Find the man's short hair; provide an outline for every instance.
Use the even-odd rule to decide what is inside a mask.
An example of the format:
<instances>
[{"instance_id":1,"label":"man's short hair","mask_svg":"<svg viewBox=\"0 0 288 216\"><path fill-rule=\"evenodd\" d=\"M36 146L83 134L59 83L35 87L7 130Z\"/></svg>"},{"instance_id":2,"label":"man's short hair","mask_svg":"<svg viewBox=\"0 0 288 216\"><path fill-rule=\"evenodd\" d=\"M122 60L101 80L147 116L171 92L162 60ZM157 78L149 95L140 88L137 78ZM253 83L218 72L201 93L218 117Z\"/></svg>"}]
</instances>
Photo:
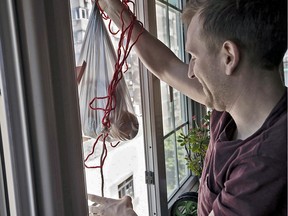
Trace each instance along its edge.
<instances>
[{"instance_id":1,"label":"man's short hair","mask_svg":"<svg viewBox=\"0 0 288 216\"><path fill-rule=\"evenodd\" d=\"M233 41L240 49L240 54L243 52L248 55L252 63L256 64L265 69L272 69L279 66L287 49L287 0L189 0L183 13L183 20L189 23L195 14L199 12L199 18L203 26L202 33L207 43L208 47L215 48L221 46L224 41L229 40Z\"/></svg>"}]
</instances>

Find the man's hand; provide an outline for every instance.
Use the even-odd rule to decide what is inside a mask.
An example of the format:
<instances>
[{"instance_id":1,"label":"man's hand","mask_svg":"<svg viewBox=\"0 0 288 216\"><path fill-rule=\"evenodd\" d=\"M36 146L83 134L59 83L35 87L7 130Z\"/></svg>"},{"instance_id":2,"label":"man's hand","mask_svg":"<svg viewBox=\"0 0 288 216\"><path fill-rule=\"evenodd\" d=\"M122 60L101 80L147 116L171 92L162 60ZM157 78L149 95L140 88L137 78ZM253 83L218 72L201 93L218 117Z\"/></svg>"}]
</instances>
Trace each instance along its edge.
<instances>
[{"instance_id":1,"label":"man's hand","mask_svg":"<svg viewBox=\"0 0 288 216\"><path fill-rule=\"evenodd\" d=\"M103 197L100 197L96 195L88 194L88 199L93 202L95 203L90 206L89 207L89 216L116 216L114 215L121 216L137 216L133 209L132 201L131 197L127 196L125 196L121 199L120 200L107 198Z\"/></svg>"}]
</instances>

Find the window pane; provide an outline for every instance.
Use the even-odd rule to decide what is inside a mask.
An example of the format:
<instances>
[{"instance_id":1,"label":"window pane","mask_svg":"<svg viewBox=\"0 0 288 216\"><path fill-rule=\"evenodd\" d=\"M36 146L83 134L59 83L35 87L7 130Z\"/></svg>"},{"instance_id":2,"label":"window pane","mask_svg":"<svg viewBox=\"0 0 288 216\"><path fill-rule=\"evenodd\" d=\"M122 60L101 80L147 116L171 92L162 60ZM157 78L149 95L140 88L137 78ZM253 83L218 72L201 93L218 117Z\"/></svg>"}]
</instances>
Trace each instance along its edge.
<instances>
[{"instance_id":1,"label":"window pane","mask_svg":"<svg viewBox=\"0 0 288 216\"><path fill-rule=\"evenodd\" d=\"M165 159L166 171L167 191L167 196L170 197L173 192L177 189L178 185L178 181L177 166L176 162L177 158L176 157L175 138L175 134L172 134L164 140L165 150Z\"/></svg>"},{"instance_id":2,"label":"window pane","mask_svg":"<svg viewBox=\"0 0 288 216\"><path fill-rule=\"evenodd\" d=\"M163 128L163 130L164 136L172 130L174 129L174 120L173 118L174 114L172 104L173 106L172 100L171 102L170 94L173 94L173 89L171 89L171 87L165 83L161 81L161 91L162 109Z\"/></svg>"},{"instance_id":3,"label":"window pane","mask_svg":"<svg viewBox=\"0 0 288 216\"><path fill-rule=\"evenodd\" d=\"M170 4L180 9L181 9L181 1L179 0L168 0L169 4Z\"/></svg>"},{"instance_id":4,"label":"window pane","mask_svg":"<svg viewBox=\"0 0 288 216\"><path fill-rule=\"evenodd\" d=\"M134 191L133 176L130 176L129 178L124 181L120 184L118 186L118 190L119 198L121 198L127 195L133 198L134 198Z\"/></svg>"},{"instance_id":5,"label":"window pane","mask_svg":"<svg viewBox=\"0 0 288 216\"><path fill-rule=\"evenodd\" d=\"M182 94L165 83L161 82L162 115L163 123L164 140L165 148L165 160L166 170L167 190L168 200L178 190L181 185L188 177L189 173L186 167L185 155L186 155L185 149L176 143L177 137L180 131L187 127L187 97ZM158 38L164 42L180 59L184 60L184 56L183 29L180 17L181 13L170 5L180 8L180 0L168 0L168 4L164 2L156 2L157 20L157 32ZM179 127L183 127L180 130Z\"/></svg>"},{"instance_id":6,"label":"window pane","mask_svg":"<svg viewBox=\"0 0 288 216\"><path fill-rule=\"evenodd\" d=\"M178 91L174 89L174 103L175 115L175 124L176 128L187 122L187 97L182 94Z\"/></svg>"},{"instance_id":7,"label":"window pane","mask_svg":"<svg viewBox=\"0 0 288 216\"><path fill-rule=\"evenodd\" d=\"M173 194L179 187L190 175L190 171L187 169L185 157L187 153L186 152L185 148L176 143L180 132L187 131L188 129L188 125L185 125L175 133L174 133L169 136L164 140L165 156L166 175L167 185L167 195L169 199Z\"/></svg>"},{"instance_id":8,"label":"window pane","mask_svg":"<svg viewBox=\"0 0 288 216\"><path fill-rule=\"evenodd\" d=\"M179 176L179 180L180 184L187 179L187 178L190 174L190 173L187 167L185 158L187 154L184 146L180 146L180 145L177 141L177 152L178 164ZM185 125L185 126L176 132L176 142L181 132L185 134L186 134L186 131L188 131L188 125Z\"/></svg>"},{"instance_id":9,"label":"window pane","mask_svg":"<svg viewBox=\"0 0 288 216\"><path fill-rule=\"evenodd\" d=\"M157 2L156 5L157 23L157 35L158 39L162 41L165 45L169 47L169 38L167 30L168 25L167 18L167 6L159 2Z\"/></svg>"},{"instance_id":10,"label":"window pane","mask_svg":"<svg viewBox=\"0 0 288 216\"><path fill-rule=\"evenodd\" d=\"M184 54L183 47L183 39L182 41L183 32L180 23L180 13L177 11L173 9L169 8L169 24L170 46L172 51L181 59L183 59L183 52ZM177 127L181 125L186 122L187 116L186 98L178 91L174 89L174 106L175 112L174 110L175 120L175 126Z\"/></svg>"},{"instance_id":11,"label":"window pane","mask_svg":"<svg viewBox=\"0 0 288 216\"><path fill-rule=\"evenodd\" d=\"M181 59L183 59L184 52L183 47L183 31L181 25L180 12L177 11L173 9L169 8L169 29L170 49Z\"/></svg>"}]
</instances>

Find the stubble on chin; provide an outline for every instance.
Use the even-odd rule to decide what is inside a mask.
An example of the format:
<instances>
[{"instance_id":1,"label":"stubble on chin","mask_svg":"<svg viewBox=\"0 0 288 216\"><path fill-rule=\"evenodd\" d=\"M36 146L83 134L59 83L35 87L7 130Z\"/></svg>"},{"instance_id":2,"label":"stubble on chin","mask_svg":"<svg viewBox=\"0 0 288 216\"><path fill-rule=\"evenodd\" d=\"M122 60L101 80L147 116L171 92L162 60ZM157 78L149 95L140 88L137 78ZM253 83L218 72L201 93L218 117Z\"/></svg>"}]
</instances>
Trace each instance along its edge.
<instances>
[{"instance_id":1,"label":"stubble on chin","mask_svg":"<svg viewBox=\"0 0 288 216\"><path fill-rule=\"evenodd\" d=\"M214 96L214 98L212 94L207 92L208 91L204 91L206 96L205 106L210 109L214 109L221 112L224 111L226 111L226 107L222 100L218 97Z\"/></svg>"},{"instance_id":2,"label":"stubble on chin","mask_svg":"<svg viewBox=\"0 0 288 216\"><path fill-rule=\"evenodd\" d=\"M204 105L208 108L210 109L214 109L213 104L207 97Z\"/></svg>"}]
</instances>

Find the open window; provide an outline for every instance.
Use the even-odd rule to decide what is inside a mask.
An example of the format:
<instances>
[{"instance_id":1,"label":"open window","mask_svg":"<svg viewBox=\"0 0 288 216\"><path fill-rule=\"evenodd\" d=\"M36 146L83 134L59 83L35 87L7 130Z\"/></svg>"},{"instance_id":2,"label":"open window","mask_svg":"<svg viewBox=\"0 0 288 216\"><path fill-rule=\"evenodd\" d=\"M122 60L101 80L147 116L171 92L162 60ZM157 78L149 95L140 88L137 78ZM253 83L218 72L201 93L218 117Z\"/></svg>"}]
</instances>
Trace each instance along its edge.
<instances>
[{"instance_id":1,"label":"open window","mask_svg":"<svg viewBox=\"0 0 288 216\"><path fill-rule=\"evenodd\" d=\"M114 198L118 198L119 194L119 185L123 185L123 179L127 178L128 174L132 173L133 187L134 203L134 208L139 215L150 215L159 213L164 215L168 214L168 200L172 203L175 198L184 191L190 190L194 183L193 177L190 171L186 168L185 155L185 149L180 147L176 140L179 133L187 131L189 126L189 120L200 108L185 96L166 84L158 80L152 75L147 70L139 61L136 55L132 50L128 60L129 69L124 75L127 84L129 89L134 109L140 124L140 130L136 139L126 142L109 152L105 166L105 195ZM149 31L156 35L164 43L182 60L187 61L184 49L184 38L185 30L181 20L181 14L183 6L182 0L175 1L150 1L136 2L136 6L137 18L141 20ZM86 32L87 20L83 20L76 19L72 16L72 21L74 40L75 59L76 63L80 52L82 42L77 36L77 32ZM92 170L86 169L87 192L101 195L100 190L100 175L99 170ZM71 1L71 13L80 7L85 8L90 12L92 6L91 2ZM95 140L91 139L83 143L84 153L90 151L92 145ZM116 50L119 39L119 35L111 35L111 38L115 45ZM100 155L94 157L96 161ZM162 184L164 180L167 184ZM161 106L158 105L161 100ZM148 20L144 18L148 16Z\"/></svg>"},{"instance_id":2,"label":"open window","mask_svg":"<svg viewBox=\"0 0 288 216\"><path fill-rule=\"evenodd\" d=\"M87 210L86 192L99 194L100 184L98 171L83 169L83 152L88 149L83 147L79 114L77 85L75 71L75 63L79 55L91 7L91 1L47 1L41 0L13 1L3 0L0 4L0 18L1 66L1 139L1 171L4 181L0 183L0 196L5 198L0 201L0 214L32 216L37 215L87 215ZM137 58L136 54L132 52L129 58L129 69L125 77L141 128L136 138L130 142L124 142L117 148L110 151L106 165L106 196L117 198L125 194L133 194L135 210L141 215L168 215L169 202L182 191L190 190L193 184L193 179L181 160L183 153L176 144L177 132L187 130L193 104L182 95L150 74ZM185 61L184 48L184 31L180 21L182 1L144 1L138 2L136 10L138 17L150 32L160 37L181 59ZM161 10L160 20L155 18ZM159 21L163 22L163 31L159 25ZM194 112L198 109L195 105ZM85 144L89 145L89 139ZM114 40L118 40L117 35Z\"/></svg>"}]
</instances>

